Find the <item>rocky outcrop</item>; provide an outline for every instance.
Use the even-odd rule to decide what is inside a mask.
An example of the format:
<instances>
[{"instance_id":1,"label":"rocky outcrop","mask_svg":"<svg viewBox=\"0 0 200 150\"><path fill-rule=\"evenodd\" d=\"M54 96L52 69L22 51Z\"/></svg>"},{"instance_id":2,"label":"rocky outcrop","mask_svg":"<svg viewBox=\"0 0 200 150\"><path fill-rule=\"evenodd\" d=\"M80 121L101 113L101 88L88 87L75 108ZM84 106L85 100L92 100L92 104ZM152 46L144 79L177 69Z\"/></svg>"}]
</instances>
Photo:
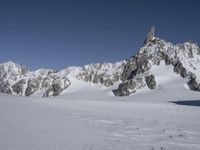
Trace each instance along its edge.
<instances>
[{"instance_id":1,"label":"rocky outcrop","mask_svg":"<svg viewBox=\"0 0 200 150\"><path fill-rule=\"evenodd\" d=\"M41 76L37 76L39 77L35 77L28 80L27 89L26 87L25 94L27 96L29 96L38 90L40 90L40 86L43 79L43 77Z\"/></svg>"},{"instance_id":2,"label":"rocky outcrop","mask_svg":"<svg viewBox=\"0 0 200 150\"><path fill-rule=\"evenodd\" d=\"M149 88L150 89L155 89L156 85L155 76L153 75L148 75L150 76L145 76L145 80L147 85Z\"/></svg>"},{"instance_id":3,"label":"rocky outcrop","mask_svg":"<svg viewBox=\"0 0 200 150\"><path fill-rule=\"evenodd\" d=\"M46 91L43 96L44 97L49 97L56 96L60 95L63 91L64 90L68 88L71 84L70 80L68 80L68 79L64 77L65 78L59 79L55 79L52 83L52 84Z\"/></svg>"},{"instance_id":4,"label":"rocky outcrop","mask_svg":"<svg viewBox=\"0 0 200 150\"><path fill-rule=\"evenodd\" d=\"M148 34L147 35L146 39L145 40L144 45L148 44L149 42L153 41L153 39L155 35L155 28L156 27L152 26Z\"/></svg>"},{"instance_id":5,"label":"rocky outcrop","mask_svg":"<svg viewBox=\"0 0 200 150\"><path fill-rule=\"evenodd\" d=\"M137 67L135 61L131 61L131 60L130 58L127 62L127 64L126 64L122 73L121 77L120 77L122 81L127 81L125 80L130 79L134 77L137 73Z\"/></svg>"},{"instance_id":6,"label":"rocky outcrop","mask_svg":"<svg viewBox=\"0 0 200 150\"><path fill-rule=\"evenodd\" d=\"M132 57L128 60L127 59L127 64L125 66L121 76L121 80L124 81L131 79L132 79L138 74L143 73L148 70L150 69L148 65L148 57L145 52L143 53L139 53Z\"/></svg>"},{"instance_id":7,"label":"rocky outcrop","mask_svg":"<svg viewBox=\"0 0 200 150\"><path fill-rule=\"evenodd\" d=\"M126 63L126 61L119 61L121 62L111 63L99 63L86 65L83 67L76 68L72 68L70 67L63 70L64 74L66 74L67 77L75 77L76 79L83 80L87 82L91 82L97 84L101 84L107 87L112 86L115 82L119 81L125 65Z\"/></svg>"},{"instance_id":8,"label":"rocky outcrop","mask_svg":"<svg viewBox=\"0 0 200 150\"><path fill-rule=\"evenodd\" d=\"M19 95L23 95L24 87L26 84L26 80L23 79L19 81L12 86L12 89L15 94Z\"/></svg>"},{"instance_id":9,"label":"rocky outcrop","mask_svg":"<svg viewBox=\"0 0 200 150\"><path fill-rule=\"evenodd\" d=\"M13 94L22 95L24 91L23 92L24 84L27 82L23 79L22 79L28 72L28 71L26 67L22 65L16 64L13 62L10 61L2 64L0 64L0 92L9 94Z\"/></svg>"},{"instance_id":10,"label":"rocky outcrop","mask_svg":"<svg viewBox=\"0 0 200 150\"><path fill-rule=\"evenodd\" d=\"M16 64L14 62L10 61L7 62L2 64L0 64L0 81L4 80L4 79L16 81L17 79L17 77L26 75L28 72L27 68L26 67L22 65Z\"/></svg>"},{"instance_id":11,"label":"rocky outcrop","mask_svg":"<svg viewBox=\"0 0 200 150\"><path fill-rule=\"evenodd\" d=\"M130 79L124 82L120 83L119 87L117 87L119 88L113 91L116 96L127 96L133 93L137 92L137 90L139 90L146 86L150 89L155 89L156 85L156 83L155 76L153 75L147 75L149 76L140 77L136 77L132 79Z\"/></svg>"},{"instance_id":12,"label":"rocky outcrop","mask_svg":"<svg viewBox=\"0 0 200 150\"><path fill-rule=\"evenodd\" d=\"M175 72L181 75L181 77L185 78L186 76L187 78L187 74L186 69L185 69L180 61L178 61L174 66L174 72Z\"/></svg>"},{"instance_id":13,"label":"rocky outcrop","mask_svg":"<svg viewBox=\"0 0 200 150\"><path fill-rule=\"evenodd\" d=\"M12 94L12 91L10 85L8 81L0 83L0 91L1 93Z\"/></svg>"},{"instance_id":14,"label":"rocky outcrop","mask_svg":"<svg viewBox=\"0 0 200 150\"><path fill-rule=\"evenodd\" d=\"M200 93L200 84L195 80L197 79L193 78L188 82L188 85L190 89L191 90L195 91L199 91Z\"/></svg>"},{"instance_id":15,"label":"rocky outcrop","mask_svg":"<svg viewBox=\"0 0 200 150\"><path fill-rule=\"evenodd\" d=\"M114 94L117 96L127 96L131 94L136 92L136 90L141 88L145 86L146 85L144 79L145 78L134 78L136 79L131 79L124 82L120 84L119 85L118 89L116 90L114 90Z\"/></svg>"}]
</instances>

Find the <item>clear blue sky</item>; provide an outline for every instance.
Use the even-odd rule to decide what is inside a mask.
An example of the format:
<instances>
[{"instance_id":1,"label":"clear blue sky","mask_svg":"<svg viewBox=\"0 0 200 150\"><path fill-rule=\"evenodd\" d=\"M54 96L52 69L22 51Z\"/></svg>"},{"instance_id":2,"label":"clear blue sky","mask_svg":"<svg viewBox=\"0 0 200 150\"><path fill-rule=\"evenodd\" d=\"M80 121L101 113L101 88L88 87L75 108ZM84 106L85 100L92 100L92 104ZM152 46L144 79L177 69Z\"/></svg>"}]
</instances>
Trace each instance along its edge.
<instances>
[{"instance_id":1,"label":"clear blue sky","mask_svg":"<svg viewBox=\"0 0 200 150\"><path fill-rule=\"evenodd\" d=\"M183 42L188 40L192 40L200 44L200 0L150 0L88 0L4 0L0 0L0 62L11 60L25 65L32 70L40 68L47 68L60 69L67 66L76 65L81 66L85 64L91 63L108 61L112 62L128 58L143 44L146 35L151 25L155 25L156 29L156 35L174 43Z\"/></svg>"}]
</instances>

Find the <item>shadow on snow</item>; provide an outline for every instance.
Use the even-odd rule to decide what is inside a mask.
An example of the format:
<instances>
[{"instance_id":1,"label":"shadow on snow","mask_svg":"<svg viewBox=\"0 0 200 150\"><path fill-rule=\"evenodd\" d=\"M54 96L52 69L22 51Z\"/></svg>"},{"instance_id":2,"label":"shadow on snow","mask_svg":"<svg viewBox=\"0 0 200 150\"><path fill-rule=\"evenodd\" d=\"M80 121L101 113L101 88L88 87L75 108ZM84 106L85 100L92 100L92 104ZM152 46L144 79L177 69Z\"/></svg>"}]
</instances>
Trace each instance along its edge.
<instances>
[{"instance_id":1,"label":"shadow on snow","mask_svg":"<svg viewBox=\"0 0 200 150\"><path fill-rule=\"evenodd\" d=\"M194 106L200 106L200 100L187 100L183 101L171 101L169 102L174 103L180 105Z\"/></svg>"}]
</instances>

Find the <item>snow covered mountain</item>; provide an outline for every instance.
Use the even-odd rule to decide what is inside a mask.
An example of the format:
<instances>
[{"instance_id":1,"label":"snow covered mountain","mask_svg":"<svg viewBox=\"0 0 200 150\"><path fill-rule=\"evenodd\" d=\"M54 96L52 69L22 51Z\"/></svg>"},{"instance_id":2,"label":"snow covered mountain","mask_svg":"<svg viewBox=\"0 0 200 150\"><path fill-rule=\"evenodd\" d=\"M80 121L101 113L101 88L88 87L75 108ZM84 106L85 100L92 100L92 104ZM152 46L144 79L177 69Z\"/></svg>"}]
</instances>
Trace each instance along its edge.
<instances>
[{"instance_id":1,"label":"snow covered mountain","mask_svg":"<svg viewBox=\"0 0 200 150\"><path fill-rule=\"evenodd\" d=\"M154 32L154 28L152 27L145 40L144 45L135 55L126 60L113 63L99 63L86 65L83 67L68 67L60 71L56 71L48 69L41 69L34 71L29 71L24 66L16 64L10 61L5 63L0 64L0 92L10 94L25 96L29 96L38 92L42 93L42 97L56 96L65 92L73 84L78 84L83 81L89 83L100 84L113 90L113 93L117 96L129 95L133 93L136 93L145 89L152 90L158 88L163 83L161 78L169 79L173 77L169 73L171 67L174 75L179 74L181 78L186 78L185 82L191 90L200 91L200 49L195 42L189 42L175 45L162 39L155 37ZM112 85L119 83L118 87ZM77 82L71 82L75 80Z\"/></svg>"},{"instance_id":2,"label":"snow covered mountain","mask_svg":"<svg viewBox=\"0 0 200 150\"><path fill-rule=\"evenodd\" d=\"M158 70L162 70L166 75L167 79L167 70L162 69L168 65L174 68L173 69L174 73L180 74L180 77L189 79L187 83L190 89L196 91L200 91L200 49L196 43L190 41L182 44L173 45L173 44L162 39L158 38L154 36L154 27L148 34L143 47L139 49L139 50L135 55L128 59L121 77L122 82L119 87L115 92L115 94L121 96L130 94L136 92L136 90L140 89L146 86L150 89L156 88L156 80L157 78L152 71L153 66L158 66ZM165 65L159 65L164 61Z\"/></svg>"},{"instance_id":3,"label":"snow covered mountain","mask_svg":"<svg viewBox=\"0 0 200 150\"><path fill-rule=\"evenodd\" d=\"M83 67L68 67L58 72L53 70L47 69L40 69L32 72L27 70L24 66L16 64L10 61L0 65L0 92L4 93L17 95L24 96L29 96L37 92L42 92L43 97L55 96L59 95L66 89L71 85L71 80L81 80L87 82L99 83L107 87L112 85L116 82L120 80L120 77L123 70L123 66L125 65L125 61L117 62L113 64L111 63L101 63L86 65Z\"/></svg>"}]
</instances>

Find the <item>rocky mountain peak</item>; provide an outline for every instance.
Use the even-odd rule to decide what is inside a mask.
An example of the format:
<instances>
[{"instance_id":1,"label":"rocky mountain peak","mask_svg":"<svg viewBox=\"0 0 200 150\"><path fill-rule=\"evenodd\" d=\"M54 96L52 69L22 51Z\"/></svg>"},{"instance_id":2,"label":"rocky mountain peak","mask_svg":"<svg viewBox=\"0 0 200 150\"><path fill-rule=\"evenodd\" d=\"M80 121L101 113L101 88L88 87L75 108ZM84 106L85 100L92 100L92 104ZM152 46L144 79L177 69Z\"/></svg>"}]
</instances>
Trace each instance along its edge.
<instances>
[{"instance_id":1,"label":"rocky mountain peak","mask_svg":"<svg viewBox=\"0 0 200 150\"><path fill-rule=\"evenodd\" d=\"M150 30L147 35L145 40L144 45L146 45L150 42L153 41L153 40L155 36L155 27L153 26L151 26Z\"/></svg>"},{"instance_id":2,"label":"rocky mountain peak","mask_svg":"<svg viewBox=\"0 0 200 150\"><path fill-rule=\"evenodd\" d=\"M13 78L16 78L18 76L26 75L28 71L26 67L22 65L17 64L11 61L10 61L0 64L0 77L1 79L4 78L8 77L9 79L9 76L13 76Z\"/></svg>"},{"instance_id":3,"label":"rocky mountain peak","mask_svg":"<svg viewBox=\"0 0 200 150\"><path fill-rule=\"evenodd\" d=\"M191 90L200 91L200 49L196 43L190 41L182 44L173 44L162 39L155 37L155 30L154 26L152 26L146 38L143 46L139 49L135 55L126 60L113 63L99 63L86 65L82 67L68 67L60 71L56 71L48 69L41 69L34 71L30 72L24 66L16 64L11 61L4 63L0 64L0 92L12 94L25 96L29 96L39 91L43 93L43 96L55 96L59 95L70 86L73 84L74 79L97 84L101 84L107 87L112 86L116 83L120 83L117 89L113 89L115 96L121 96L128 95L134 93L143 88L147 88L152 90L156 88L159 83L157 83L157 78L155 74L150 71L156 66L162 70L160 64L172 67L173 72L180 75L180 77L188 79L188 85Z\"/></svg>"},{"instance_id":4,"label":"rocky mountain peak","mask_svg":"<svg viewBox=\"0 0 200 150\"><path fill-rule=\"evenodd\" d=\"M116 92L116 95L120 96L127 95L131 94L136 92L139 88L147 86L151 89L156 88L156 77L149 74L150 71L153 66L159 66L163 61L167 65L172 66L174 73L179 74L183 78L187 78L189 82L187 84L191 90L200 91L200 49L196 43L190 41L182 44L173 44L162 39L154 37L154 27L148 34L144 46L140 48L138 52L133 56L129 59L128 59L121 77L122 82ZM191 78L193 80L190 82ZM140 78L137 77L140 76Z\"/></svg>"}]
</instances>

